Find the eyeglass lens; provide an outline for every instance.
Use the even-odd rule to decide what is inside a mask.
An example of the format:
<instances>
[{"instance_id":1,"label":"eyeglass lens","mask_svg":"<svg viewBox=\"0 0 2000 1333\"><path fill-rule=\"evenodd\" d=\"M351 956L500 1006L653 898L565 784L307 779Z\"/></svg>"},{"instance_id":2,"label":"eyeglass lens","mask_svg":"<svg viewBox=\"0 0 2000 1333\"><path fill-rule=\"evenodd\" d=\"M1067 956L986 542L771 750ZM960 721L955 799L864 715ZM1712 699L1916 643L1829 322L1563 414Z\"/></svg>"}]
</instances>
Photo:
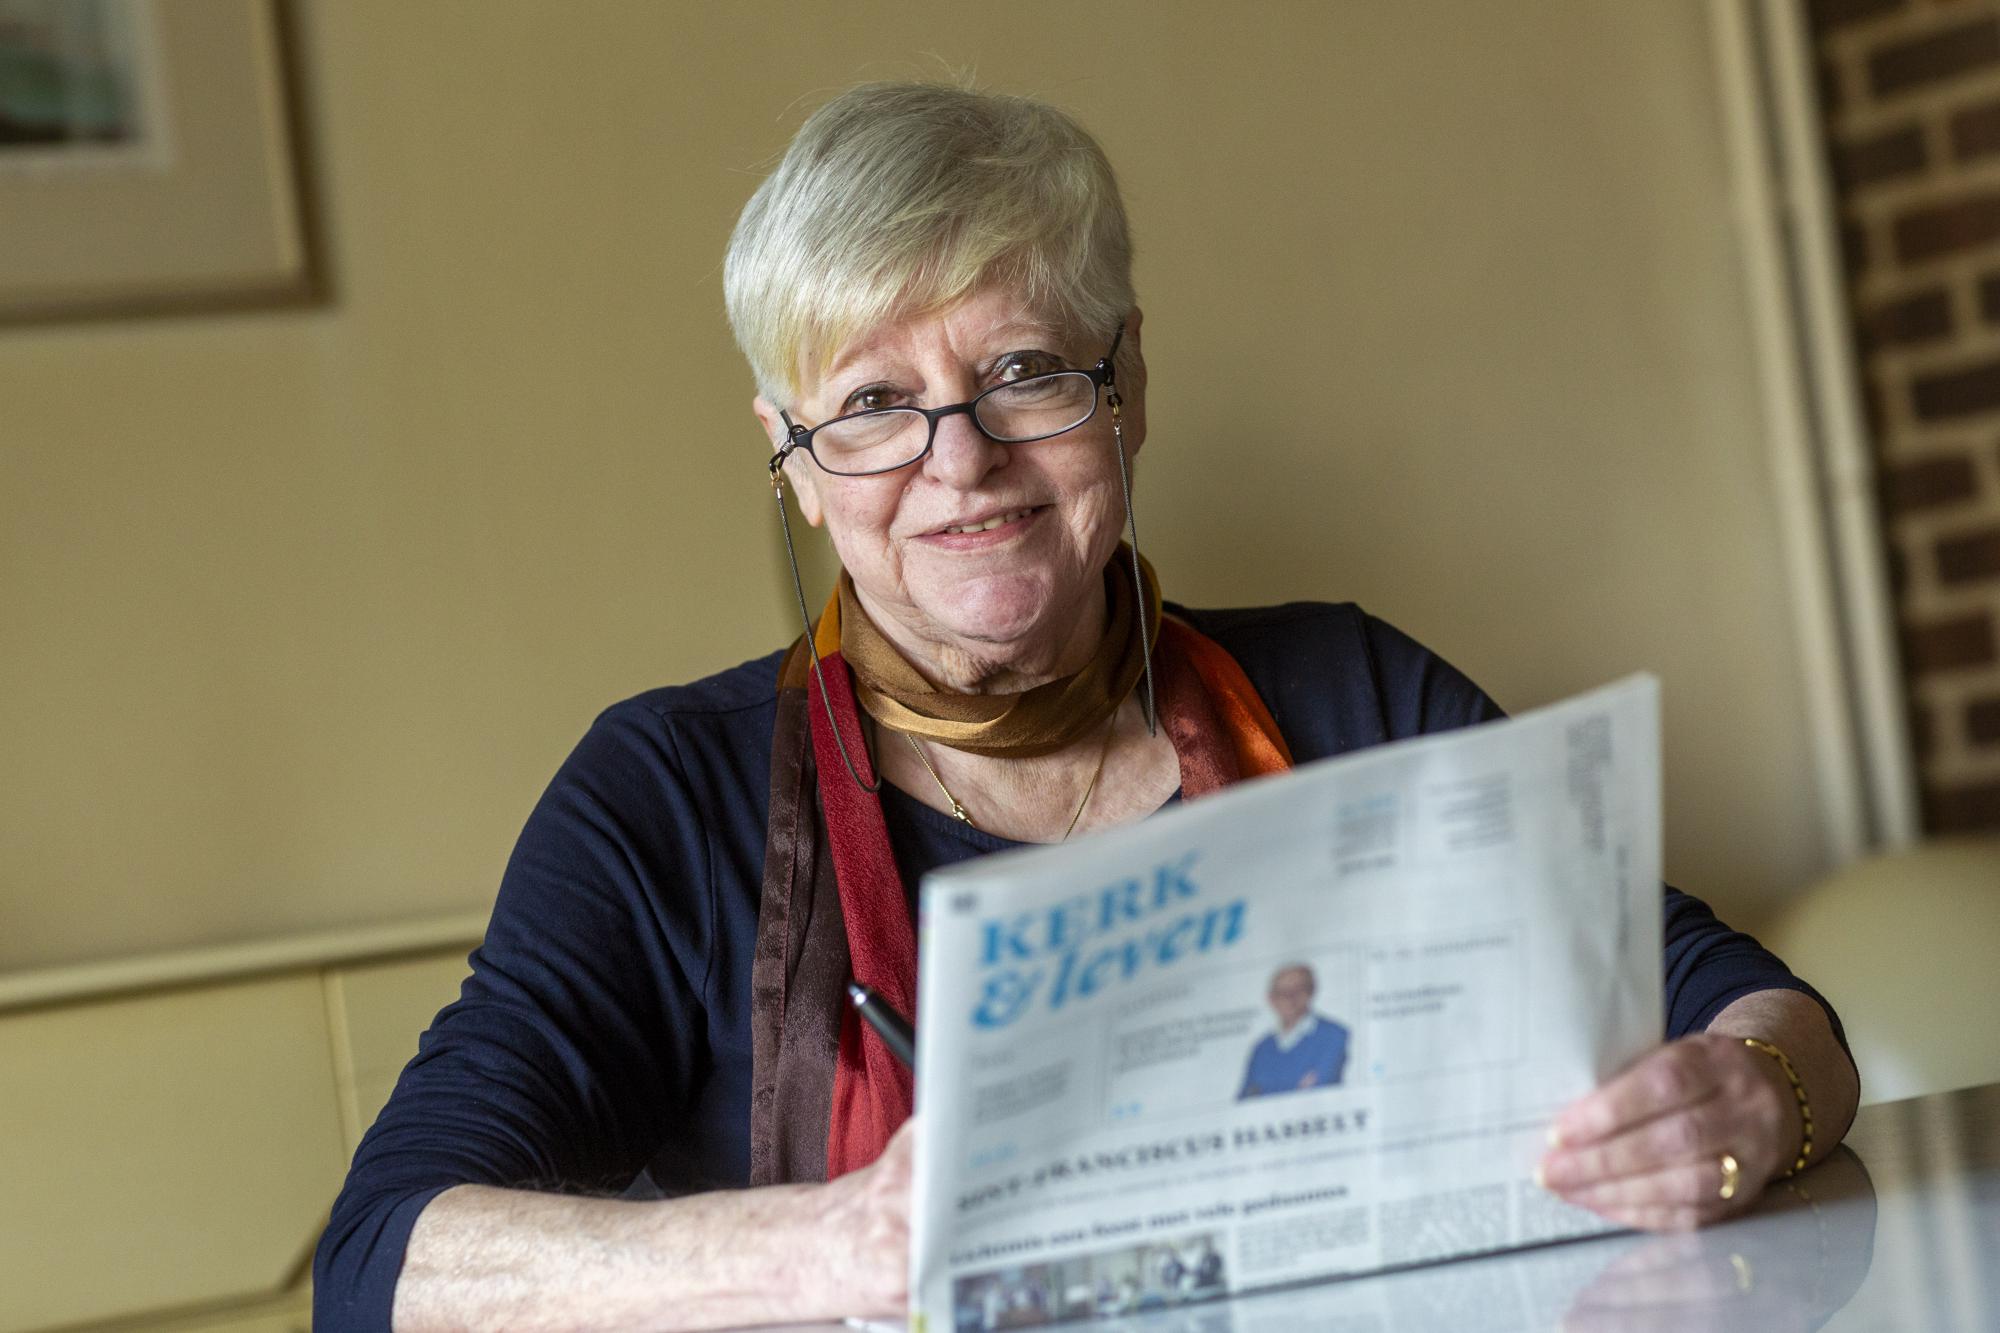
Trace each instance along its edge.
<instances>
[{"instance_id":1,"label":"eyeglass lens","mask_svg":"<svg viewBox=\"0 0 2000 1333\"><path fill-rule=\"evenodd\" d=\"M1098 384L1087 372L1064 372L1040 376L991 389L973 401L973 414L983 432L997 441L1015 443L1044 439L1072 429L1093 415ZM811 432L811 448L819 465L832 473L858 473L884 471L905 465L923 455L931 441L932 423L922 412L911 409L889 409L834 420Z\"/></svg>"}]
</instances>

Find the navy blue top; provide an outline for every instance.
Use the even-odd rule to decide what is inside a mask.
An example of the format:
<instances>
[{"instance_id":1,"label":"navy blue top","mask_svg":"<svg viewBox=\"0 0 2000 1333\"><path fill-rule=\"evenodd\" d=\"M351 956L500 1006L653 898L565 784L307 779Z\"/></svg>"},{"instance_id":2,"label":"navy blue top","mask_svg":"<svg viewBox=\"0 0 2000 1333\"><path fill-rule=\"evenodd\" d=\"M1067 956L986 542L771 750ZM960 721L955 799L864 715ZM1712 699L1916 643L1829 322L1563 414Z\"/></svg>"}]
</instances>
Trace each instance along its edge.
<instances>
[{"instance_id":1,"label":"navy blue top","mask_svg":"<svg viewBox=\"0 0 2000 1333\"><path fill-rule=\"evenodd\" d=\"M439 1013L358 1152L314 1259L316 1328L386 1329L409 1232L435 1194L460 1182L614 1195L647 1178L667 1195L746 1185L749 1171L750 980L763 866L776 681L780 652L684 686L656 689L606 710L567 759L530 816L504 875L488 928L458 1000ZM1299 761L1501 717L1499 708L1459 672L1400 632L1348 605L1298 603L1274 608L1202 612L1173 608L1237 658ZM1752 938L1725 928L1698 899L1665 890L1666 1037L1699 1031L1733 999L1766 988L1812 991ZM1013 844L959 824L911 797L885 788L891 844L909 885L926 870Z\"/></svg>"}]
</instances>

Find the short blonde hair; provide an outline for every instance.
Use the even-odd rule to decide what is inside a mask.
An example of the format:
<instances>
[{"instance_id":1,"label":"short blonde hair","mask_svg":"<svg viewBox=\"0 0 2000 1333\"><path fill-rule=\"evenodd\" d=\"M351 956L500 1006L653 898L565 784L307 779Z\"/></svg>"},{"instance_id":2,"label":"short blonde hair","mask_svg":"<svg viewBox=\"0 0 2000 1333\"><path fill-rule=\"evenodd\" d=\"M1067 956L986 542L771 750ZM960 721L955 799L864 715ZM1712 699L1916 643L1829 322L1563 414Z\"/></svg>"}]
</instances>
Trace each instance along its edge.
<instances>
[{"instance_id":1,"label":"short blonde hair","mask_svg":"<svg viewBox=\"0 0 2000 1333\"><path fill-rule=\"evenodd\" d=\"M1040 101L931 84L881 83L858 86L834 98L806 120L779 165L746 204L730 241L723 275L731 326L766 400L788 407L801 391L801 374L816 378L850 341L890 319L942 311L989 285L1011 286L1035 311L1077 333L1097 332L1108 340L1135 303L1126 216L1110 164L1094 139L1066 114Z\"/></svg>"}]
</instances>

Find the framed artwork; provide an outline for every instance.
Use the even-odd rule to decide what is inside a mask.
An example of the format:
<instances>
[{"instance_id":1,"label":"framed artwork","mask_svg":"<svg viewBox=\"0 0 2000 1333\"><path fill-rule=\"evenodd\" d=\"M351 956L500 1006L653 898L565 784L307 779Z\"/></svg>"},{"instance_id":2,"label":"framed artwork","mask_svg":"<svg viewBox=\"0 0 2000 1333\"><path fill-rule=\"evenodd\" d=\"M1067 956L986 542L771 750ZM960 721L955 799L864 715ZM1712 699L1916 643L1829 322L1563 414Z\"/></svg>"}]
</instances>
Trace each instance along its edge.
<instances>
[{"instance_id":1,"label":"framed artwork","mask_svg":"<svg viewBox=\"0 0 2000 1333\"><path fill-rule=\"evenodd\" d=\"M315 294L287 88L279 0L0 0L0 321L300 301Z\"/></svg>"}]
</instances>

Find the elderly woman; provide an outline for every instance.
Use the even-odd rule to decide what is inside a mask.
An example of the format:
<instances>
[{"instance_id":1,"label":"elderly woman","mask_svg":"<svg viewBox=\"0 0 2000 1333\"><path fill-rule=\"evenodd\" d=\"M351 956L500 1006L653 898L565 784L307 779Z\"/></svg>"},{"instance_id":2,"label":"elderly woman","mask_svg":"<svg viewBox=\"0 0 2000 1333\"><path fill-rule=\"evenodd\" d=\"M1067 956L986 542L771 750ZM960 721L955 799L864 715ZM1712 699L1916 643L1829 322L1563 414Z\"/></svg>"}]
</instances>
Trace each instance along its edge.
<instances>
[{"instance_id":1,"label":"elderly woman","mask_svg":"<svg viewBox=\"0 0 2000 1333\"><path fill-rule=\"evenodd\" d=\"M790 648L692 684L643 694L603 713L555 778L524 829L461 999L439 1015L358 1154L315 1262L319 1327L708 1326L895 1310L904 1303L910 1083L839 1001L850 975L908 1005L916 978L911 890L928 869L1025 842L1054 842L1124 823L1248 776L1370 744L1491 719L1499 709L1454 669L1383 623L1341 604L1200 612L1165 604L1134 548L1129 469L1147 437L1145 364L1126 222L1110 168L1097 144L1064 114L1036 102L935 87L870 85L838 97L812 117L743 213L727 256L728 309L757 381L755 412L773 449L771 478L831 540L844 572L818 623ZM1547 1188L1618 1221L1652 1229L1697 1226L1747 1206L1765 1183L1837 1143L1856 1103L1856 1078L1826 1006L1774 958L1671 889L1667 895L1665 1044L1560 1114L1541 1175Z\"/></svg>"}]
</instances>

